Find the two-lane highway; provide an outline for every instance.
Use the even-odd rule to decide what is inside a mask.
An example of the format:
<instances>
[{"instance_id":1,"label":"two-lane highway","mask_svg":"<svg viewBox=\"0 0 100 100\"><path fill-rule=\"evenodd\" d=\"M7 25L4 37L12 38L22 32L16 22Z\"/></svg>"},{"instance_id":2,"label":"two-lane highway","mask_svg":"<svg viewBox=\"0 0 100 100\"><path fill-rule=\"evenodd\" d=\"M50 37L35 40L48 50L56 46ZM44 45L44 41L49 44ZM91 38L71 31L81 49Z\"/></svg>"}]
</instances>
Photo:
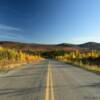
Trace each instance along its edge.
<instances>
[{"instance_id":1,"label":"two-lane highway","mask_svg":"<svg viewBox=\"0 0 100 100\"><path fill-rule=\"evenodd\" d=\"M27 64L20 68L15 70L11 71L3 76L0 76L0 100L100 100L100 76L90 72L84 70L73 66L71 65L56 61L50 60L45 60L37 63L38 64L34 63Z\"/></svg>"}]
</instances>

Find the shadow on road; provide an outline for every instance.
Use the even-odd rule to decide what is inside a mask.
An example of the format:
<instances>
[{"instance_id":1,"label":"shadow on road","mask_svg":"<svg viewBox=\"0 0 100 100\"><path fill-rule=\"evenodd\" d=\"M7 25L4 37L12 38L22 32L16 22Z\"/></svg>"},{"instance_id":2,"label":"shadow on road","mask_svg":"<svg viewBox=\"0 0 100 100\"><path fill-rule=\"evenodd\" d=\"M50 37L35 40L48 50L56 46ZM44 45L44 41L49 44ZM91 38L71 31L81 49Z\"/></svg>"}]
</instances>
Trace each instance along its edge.
<instances>
[{"instance_id":1,"label":"shadow on road","mask_svg":"<svg viewBox=\"0 0 100 100\"><path fill-rule=\"evenodd\" d=\"M18 95L16 96L20 95L18 96L23 95L27 95L36 93L41 91L41 87L32 87L28 88L19 88L21 89L16 88L2 89L0 89L0 95L13 96L15 96Z\"/></svg>"},{"instance_id":2,"label":"shadow on road","mask_svg":"<svg viewBox=\"0 0 100 100\"><path fill-rule=\"evenodd\" d=\"M100 88L100 82L98 83L93 83L86 85L79 86L81 87L79 88L87 87Z\"/></svg>"}]
</instances>

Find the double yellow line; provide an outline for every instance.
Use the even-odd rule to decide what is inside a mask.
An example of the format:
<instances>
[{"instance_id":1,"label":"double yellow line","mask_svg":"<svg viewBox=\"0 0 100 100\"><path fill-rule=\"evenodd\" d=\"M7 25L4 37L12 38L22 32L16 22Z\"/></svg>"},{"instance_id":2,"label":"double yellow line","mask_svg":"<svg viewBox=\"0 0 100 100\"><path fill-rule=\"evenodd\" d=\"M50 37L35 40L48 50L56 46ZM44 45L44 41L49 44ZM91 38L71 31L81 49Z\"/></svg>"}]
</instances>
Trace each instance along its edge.
<instances>
[{"instance_id":1,"label":"double yellow line","mask_svg":"<svg viewBox=\"0 0 100 100\"><path fill-rule=\"evenodd\" d=\"M54 100L54 93L53 82L52 75L50 62L49 61L48 67L47 78L46 87L45 100Z\"/></svg>"}]
</instances>

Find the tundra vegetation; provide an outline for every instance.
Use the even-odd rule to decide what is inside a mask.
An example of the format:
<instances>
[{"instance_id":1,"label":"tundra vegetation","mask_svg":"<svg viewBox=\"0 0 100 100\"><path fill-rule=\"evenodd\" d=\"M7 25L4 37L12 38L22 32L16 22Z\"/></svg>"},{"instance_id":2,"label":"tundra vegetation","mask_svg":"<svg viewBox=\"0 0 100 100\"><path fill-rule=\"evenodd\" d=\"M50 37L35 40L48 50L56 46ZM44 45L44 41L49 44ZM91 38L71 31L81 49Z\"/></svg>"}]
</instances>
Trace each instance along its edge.
<instances>
[{"instance_id":1,"label":"tundra vegetation","mask_svg":"<svg viewBox=\"0 0 100 100\"><path fill-rule=\"evenodd\" d=\"M68 63L73 64L86 69L89 70L94 71L100 73L100 51L98 50L72 50L74 51L68 50L70 51L66 50L65 51L63 50L55 50L51 51L45 50L39 51L38 49L38 51L31 49L26 50L18 49L13 48L13 49L2 47L0 47L0 71L5 71L5 70L7 71L17 67L22 64L25 64L29 62L38 61L43 59L44 58L54 59L60 61L62 61Z\"/></svg>"},{"instance_id":2,"label":"tundra vegetation","mask_svg":"<svg viewBox=\"0 0 100 100\"><path fill-rule=\"evenodd\" d=\"M19 65L34 61L37 61L42 59L39 54L37 54L33 52L34 53L27 51L28 52L21 51L23 50L11 49L0 47L0 71L7 71L19 66Z\"/></svg>"},{"instance_id":3,"label":"tundra vegetation","mask_svg":"<svg viewBox=\"0 0 100 100\"><path fill-rule=\"evenodd\" d=\"M85 69L99 73L100 73L100 51L96 50L89 50L85 51L78 50L74 51L54 51L44 52L43 55L44 57L49 58L55 59L61 61L71 64L73 64L77 66L78 67L85 68Z\"/></svg>"}]
</instances>

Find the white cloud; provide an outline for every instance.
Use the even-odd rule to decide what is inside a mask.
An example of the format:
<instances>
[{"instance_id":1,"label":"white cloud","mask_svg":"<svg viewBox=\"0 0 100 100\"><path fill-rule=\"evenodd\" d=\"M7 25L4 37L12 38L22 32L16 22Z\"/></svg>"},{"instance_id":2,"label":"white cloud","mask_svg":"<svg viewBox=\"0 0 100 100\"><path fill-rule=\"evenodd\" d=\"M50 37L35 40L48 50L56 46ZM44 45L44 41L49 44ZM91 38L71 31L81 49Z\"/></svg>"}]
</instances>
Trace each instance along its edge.
<instances>
[{"instance_id":1,"label":"white cloud","mask_svg":"<svg viewBox=\"0 0 100 100\"><path fill-rule=\"evenodd\" d=\"M11 31L20 31L21 29L11 26L0 24L0 30Z\"/></svg>"},{"instance_id":2,"label":"white cloud","mask_svg":"<svg viewBox=\"0 0 100 100\"><path fill-rule=\"evenodd\" d=\"M21 41L25 41L26 40L25 37L21 34L22 30L18 28L12 26L8 26L6 25L0 24L0 40L12 40Z\"/></svg>"},{"instance_id":3,"label":"white cloud","mask_svg":"<svg viewBox=\"0 0 100 100\"><path fill-rule=\"evenodd\" d=\"M5 33L1 32L3 33L0 32L0 41L3 40L12 40L25 42L26 41L26 37L25 39L24 36L20 34L16 33L11 33L7 32Z\"/></svg>"}]
</instances>

